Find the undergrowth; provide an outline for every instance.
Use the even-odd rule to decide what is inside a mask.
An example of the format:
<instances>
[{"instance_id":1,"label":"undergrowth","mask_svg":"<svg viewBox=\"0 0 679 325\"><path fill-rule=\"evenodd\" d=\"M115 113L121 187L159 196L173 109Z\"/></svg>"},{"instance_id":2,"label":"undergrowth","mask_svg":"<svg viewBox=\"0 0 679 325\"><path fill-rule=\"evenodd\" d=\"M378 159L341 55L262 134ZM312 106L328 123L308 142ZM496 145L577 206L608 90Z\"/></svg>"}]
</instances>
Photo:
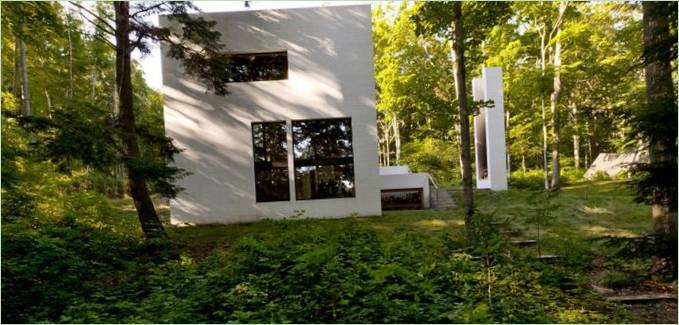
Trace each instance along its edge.
<instances>
[{"instance_id":1,"label":"undergrowth","mask_svg":"<svg viewBox=\"0 0 679 325\"><path fill-rule=\"evenodd\" d=\"M276 322L349 323L516 322L619 322L625 319L621 310L581 288L563 285L571 278L564 266L539 263L528 252L507 246L503 241L492 239L470 245L459 231L444 231L432 236L398 228L388 237L354 223L347 223L338 231L325 231L321 228L307 227L308 221L269 221L277 236L246 235L228 249L216 249L203 260L195 260L183 252L176 259L172 254L149 255L145 242L117 234L108 229L97 229L78 223L57 223L37 229L18 229L10 225L3 228L3 320L11 322L143 323L150 322L171 323Z\"/></svg>"}]
</instances>

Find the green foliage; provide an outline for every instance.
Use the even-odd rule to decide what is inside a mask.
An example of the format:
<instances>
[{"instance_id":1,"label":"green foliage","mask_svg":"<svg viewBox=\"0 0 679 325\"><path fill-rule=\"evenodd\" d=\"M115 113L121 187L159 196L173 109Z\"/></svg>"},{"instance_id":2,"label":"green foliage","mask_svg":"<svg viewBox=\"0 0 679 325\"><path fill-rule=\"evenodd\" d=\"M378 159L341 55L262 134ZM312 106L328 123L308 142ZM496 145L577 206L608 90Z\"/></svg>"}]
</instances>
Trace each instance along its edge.
<instances>
[{"instance_id":1,"label":"green foliage","mask_svg":"<svg viewBox=\"0 0 679 325\"><path fill-rule=\"evenodd\" d=\"M678 114L676 102L673 97L665 100L657 100L654 104L642 105L634 111L633 119L633 130L648 139L651 145L649 149L652 156L652 161L645 163L637 163L630 169L634 179L631 183L637 194L635 199L639 202L662 204L666 205L671 209L676 209L677 203L677 150L676 136L677 132L677 118Z\"/></svg>"},{"instance_id":2,"label":"green foliage","mask_svg":"<svg viewBox=\"0 0 679 325\"><path fill-rule=\"evenodd\" d=\"M610 180L611 178L606 171L600 170L599 170L592 176L592 180L595 181L599 181Z\"/></svg>"},{"instance_id":3,"label":"green foliage","mask_svg":"<svg viewBox=\"0 0 679 325\"><path fill-rule=\"evenodd\" d=\"M618 271L605 271L600 274L600 280L601 284L609 288L622 288L631 286L635 284L634 279L630 277L626 274Z\"/></svg>"},{"instance_id":4,"label":"green foliage","mask_svg":"<svg viewBox=\"0 0 679 325\"><path fill-rule=\"evenodd\" d=\"M455 135L451 130L456 122L454 117L453 90L450 82L453 78L450 69L440 69L450 65L448 48L445 42L430 36L418 36L415 32L415 25L410 18L414 9L406 3L397 8L390 4L377 6L373 13L373 31L376 86L378 90L376 106L378 111L379 126L379 135L382 148L381 153L382 163L386 164L385 156L389 155L391 160L395 162L395 129L398 129L401 146L401 158L407 158L409 153L405 152L406 145L432 139L441 140L456 148ZM453 160L454 154L444 158ZM385 147L389 147L389 153L385 152ZM396 14L393 18L389 14Z\"/></svg>"},{"instance_id":5,"label":"green foliage","mask_svg":"<svg viewBox=\"0 0 679 325\"><path fill-rule=\"evenodd\" d=\"M460 175L457 151L453 144L435 139L428 138L421 141L417 140L404 145L402 151L403 158L402 162L410 167L413 172L425 172L430 174L436 180L439 185L449 185L454 183L458 180Z\"/></svg>"},{"instance_id":6,"label":"green foliage","mask_svg":"<svg viewBox=\"0 0 679 325\"><path fill-rule=\"evenodd\" d=\"M642 227L625 218L602 215L598 218L570 214L582 204L596 205L600 202L587 196L601 197L602 202L611 202L613 211L650 223L642 211L614 210L634 203L628 202L629 194L607 183L585 187L566 188L554 200L562 205L545 225L544 248L563 257L555 263L547 264L534 259L534 249L509 246L513 229L521 225L535 226L525 218L533 204L526 202L530 192L513 189L504 193L482 193L477 200L481 207L493 206L493 211L478 210L474 238L467 240L461 226L454 226L463 219L461 209L445 211L399 211L379 217L332 220L286 220L234 225L168 228L178 245L159 249L142 240L127 200L118 202L119 208L102 208L110 201L102 197L85 196L61 198L69 201L69 208L32 218L17 219L2 226L3 318L6 322L164 323L288 322L345 323L501 322L505 323L584 322L622 322L628 320L621 308L590 292L587 271L594 246L583 231L553 236L560 229L577 229L590 224L614 224L638 230ZM649 265L644 259L643 251L660 245L623 243L605 254L619 260L605 268L629 274L649 275ZM618 267L629 257L636 259L629 268ZM563 222L583 219L580 223L564 226ZM101 209L89 210L83 207L100 205Z\"/></svg>"},{"instance_id":7,"label":"green foliage","mask_svg":"<svg viewBox=\"0 0 679 325\"><path fill-rule=\"evenodd\" d=\"M543 170L530 170L525 173L518 171L512 172L509 179L508 183L509 187L513 188L522 189L528 189L533 190L544 189Z\"/></svg>"},{"instance_id":8,"label":"green foliage","mask_svg":"<svg viewBox=\"0 0 679 325\"><path fill-rule=\"evenodd\" d=\"M459 240L448 241L447 247L440 246L448 236L459 237L459 233L446 233L433 243L420 235L398 231L388 243L376 233L350 224L334 234L323 232L306 235L287 232L277 238L245 236L227 254L218 250L201 262L184 255L177 259L154 258L145 264L142 244L118 239L109 232L93 230L81 225L72 224L67 227L52 226L34 234L20 233L3 237L3 245L8 253L3 253L3 280L14 279L3 290L20 293L3 302L3 316L7 321L112 322L324 322L358 323L363 322L560 322L560 313L567 310L556 302L572 299L544 277L555 277L559 272L544 264L537 269L529 260L523 258L510 264L496 260L489 281L486 265L462 250ZM270 224L279 229L287 223L304 228L304 222L286 222ZM593 313L582 321L601 321L603 315ZM488 284L492 284L492 303L488 302ZM89 235L86 246L81 245L82 236L77 233Z\"/></svg>"},{"instance_id":9,"label":"green foliage","mask_svg":"<svg viewBox=\"0 0 679 325\"><path fill-rule=\"evenodd\" d=\"M564 184L575 184L583 181L584 179L584 175L585 171L581 169L579 170L574 169L576 168L568 167L564 167L562 170L561 175L561 179Z\"/></svg>"}]
</instances>

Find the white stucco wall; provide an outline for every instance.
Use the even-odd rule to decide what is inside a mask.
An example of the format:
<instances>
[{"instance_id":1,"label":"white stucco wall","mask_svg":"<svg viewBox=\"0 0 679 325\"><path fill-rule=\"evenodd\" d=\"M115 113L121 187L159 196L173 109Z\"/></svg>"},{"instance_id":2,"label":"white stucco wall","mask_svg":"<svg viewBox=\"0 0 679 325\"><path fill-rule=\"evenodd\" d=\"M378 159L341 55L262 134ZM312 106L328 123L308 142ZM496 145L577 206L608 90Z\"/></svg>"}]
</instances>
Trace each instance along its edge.
<instances>
[{"instance_id":1,"label":"white stucco wall","mask_svg":"<svg viewBox=\"0 0 679 325\"><path fill-rule=\"evenodd\" d=\"M380 175L385 175L404 174L409 174L410 170L408 166L402 165L400 166L383 166L379 168L379 171Z\"/></svg>"},{"instance_id":2,"label":"white stucco wall","mask_svg":"<svg viewBox=\"0 0 679 325\"><path fill-rule=\"evenodd\" d=\"M201 14L207 19L216 21L227 51L237 52L287 50L289 71L288 80L266 81L229 84L230 95L222 97L206 92L204 86L184 75L179 63L163 56L162 62L165 124L166 133L176 141L176 146L186 149L176 157L176 165L192 173L178 183L186 189L170 202L172 223L228 223L254 221L264 218L284 218L302 210L308 217L342 217L355 213L359 215L381 215L378 163L378 155L370 5L361 5ZM352 120L354 160L355 198L328 199L295 201L294 169L290 120L349 116ZM256 203L251 123L261 121L287 121L289 158L290 202ZM161 26L168 26L167 17L160 17Z\"/></svg>"},{"instance_id":3,"label":"white stucco wall","mask_svg":"<svg viewBox=\"0 0 679 325\"><path fill-rule=\"evenodd\" d=\"M423 189L422 195L423 205L424 208L431 208L430 195L430 184L433 184L431 177L428 173L419 173L397 174L393 173L391 174L382 174L380 177L380 189L386 190L393 189L410 189L419 188Z\"/></svg>"},{"instance_id":4,"label":"white stucco wall","mask_svg":"<svg viewBox=\"0 0 679 325\"><path fill-rule=\"evenodd\" d=\"M482 189L489 189L497 191L508 189L507 178L505 121L503 88L502 77L502 70L498 67L487 67L482 69L482 77L472 80L472 91L474 99L478 101L481 100L485 101L492 100L494 105L492 108L480 107L480 114L474 117L474 133L476 146L475 147L475 154L477 165L476 171L477 183L477 188ZM488 174L486 178L482 177L478 163L480 159L480 154L478 145L480 141L479 136L483 136L476 129L480 127L485 127L485 139Z\"/></svg>"}]
</instances>

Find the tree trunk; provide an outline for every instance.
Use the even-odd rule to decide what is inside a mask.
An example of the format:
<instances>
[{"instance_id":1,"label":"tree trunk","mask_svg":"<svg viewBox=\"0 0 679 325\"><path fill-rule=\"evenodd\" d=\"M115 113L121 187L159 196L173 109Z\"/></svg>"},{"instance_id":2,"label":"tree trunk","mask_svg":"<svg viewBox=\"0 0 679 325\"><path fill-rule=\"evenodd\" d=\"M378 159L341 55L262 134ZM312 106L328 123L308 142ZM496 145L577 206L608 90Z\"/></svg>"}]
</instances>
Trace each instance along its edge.
<instances>
[{"instance_id":1,"label":"tree trunk","mask_svg":"<svg viewBox=\"0 0 679 325\"><path fill-rule=\"evenodd\" d=\"M585 165L589 167L590 164L594 162L592 161L596 158L593 157L592 142L592 137L593 136L589 135L587 137L587 144L586 142L587 150L585 160Z\"/></svg>"},{"instance_id":2,"label":"tree trunk","mask_svg":"<svg viewBox=\"0 0 679 325\"><path fill-rule=\"evenodd\" d=\"M70 14L67 14L66 17L67 29L68 49L69 61L68 59L69 79L69 85L66 97L68 98L72 98L74 93L73 67L73 53L71 29L71 19Z\"/></svg>"},{"instance_id":3,"label":"tree trunk","mask_svg":"<svg viewBox=\"0 0 679 325\"><path fill-rule=\"evenodd\" d=\"M671 46L676 40L670 40L670 34L669 21L672 10L676 10L676 4L672 3L654 2L642 2L643 12L643 38L645 54L658 56L653 58L646 58L645 72L647 105L655 109L671 109L676 106L673 84L671 61L669 54ZM676 236L677 228L677 212L671 201L676 198L668 198L666 193L656 189L653 194L652 201L652 214L654 221L655 234L666 236ZM676 134L671 135L661 135L651 136L649 140L649 156L651 164L659 166L668 164L676 169L676 157L673 153L672 146L676 146ZM668 53L661 57L654 53Z\"/></svg>"},{"instance_id":4,"label":"tree trunk","mask_svg":"<svg viewBox=\"0 0 679 325\"><path fill-rule=\"evenodd\" d=\"M549 190L550 185L549 181L548 160L547 156L548 146L547 119L546 114L544 89L541 89L541 110L542 124L543 144L542 148L543 168L543 174L544 186L545 190ZM545 73L546 69L546 49L545 36L546 32L544 29L541 34L541 63L542 77L544 78Z\"/></svg>"},{"instance_id":5,"label":"tree trunk","mask_svg":"<svg viewBox=\"0 0 679 325\"><path fill-rule=\"evenodd\" d=\"M526 171L526 165L525 154L522 154L521 157L521 162L522 174L525 175Z\"/></svg>"},{"instance_id":6,"label":"tree trunk","mask_svg":"<svg viewBox=\"0 0 679 325\"><path fill-rule=\"evenodd\" d=\"M115 84L112 84L112 98L113 96L112 105L112 112L115 117L117 117L119 113L119 98L117 86L117 83L113 83Z\"/></svg>"},{"instance_id":7,"label":"tree trunk","mask_svg":"<svg viewBox=\"0 0 679 325\"><path fill-rule=\"evenodd\" d=\"M20 64L22 79L22 115L26 117L31 116L32 112L30 104L30 97L28 77L27 71L26 56L26 48L23 39L19 39L20 53Z\"/></svg>"},{"instance_id":8,"label":"tree trunk","mask_svg":"<svg viewBox=\"0 0 679 325\"><path fill-rule=\"evenodd\" d=\"M50 118L52 118L52 112L51 99L48 91L45 87L44 91L46 98L47 110L49 119Z\"/></svg>"},{"instance_id":9,"label":"tree trunk","mask_svg":"<svg viewBox=\"0 0 679 325\"><path fill-rule=\"evenodd\" d=\"M468 235L471 236L473 217L474 212L471 167L469 108L467 104L466 77L464 46L464 32L462 24L462 19L461 2L453 2L452 5L454 38L453 43L454 65L454 75L456 90L456 95L459 106L460 132L460 148L462 160L462 176L463 200L465 211L465 227Z\"/></svg>"},{"instance_id":10,"label":"tree trunk","mask_svg":"<svg viewBox=\"0 0 679 325\"><path fill-rule=\"evenodd\" d=\"M460 133L456 124L454 122L452 125L452 129L456 142L454 145L460 146L461 142ZM457 150L458 157L458 161L460 172L460 178L461 180L464 176L463 167L462 169L463 164L462 159L462 154L461 150Z\"/></svg>"},{"instance_id":11,"label":"tree trunk","mask_svg":"<svg viewBox=\"0 0 679 325\"><path fill-rule=\"evenodd\" d=\"M560 176L559 147L560 143L560 115L559 104L561 89L561 80L560 76L561 62L561 43L558 37L561 31L561 23L558 23L556 27L556 35L557 39L555 43L553 59L554 68L553 91L550 97L551 103L552 125L552 167L551 190L559 190ZM562 17L566 9L566 2L559 2L559 17Z\"/></svg>"},{"instance_id":12,"label":"tree trunk","mask_svg":"<svg viewBox=\"0 0 679 325\"><path fill-rule=\"evenodd\" d=\"M96 68L93 67L92 71L91 80L91 99L94 100L96 99L96 91L97 73Z\"/></svg>"},{"instance_id":13,"label":"tree trunk","mask_svg":"<svg viewBox=\"0 0 679 325\"><path fill-rule=\"evenodd\" d=\"M384 143L384 147L385 151L384 152L385 166L390 166L390 153L389 142L390 142L389 138L390 126L386 126L383 132L385 141Z\"/></svg>"},{"instance_id":14,"label":"tree trunk","mask_svg":"<svg viewBox=\"0 0 679 325\"><path fill-rule=\"evenodd\" d=\"M506 156L507 176L508 179L511 174L511 158L510 151L508 150L506 150ZM508 110L506 113L505 126L505 130L509 130L509 126L510 114ZM509 147L509 146L510 145L506 146Z\"/></svg>"},{"instance_id":15,"label":"tree trunk","mask_svg":"<svg viewBox=\"0 0 679 325\"><path fill-rule=\"evenodd\" d=\"M16 100L21 97L21 87L20 83L21 77L21 70L20 39L18 36L15 36L14 43L14 75L12 88L12 92Z\"/></svg>"},{"instance_id":16,"label":"tree trunk","mask_svg":"<svg viewBox=\"0 0 679 325\"><path fill-rule=\"evenodd\" d=\"M400 161L400 150L401 146L400 135L400 127L398 117L396 113L392 112L393 122L392 120L393 126L394 137L395 145L395 159L396 165L399 165Z\"/></svg>"},{"instance_id":17,"label":"tree trunk","mask_svg":"<svg viewBox=\"0 0 679 325\"><path fill-rule=\"evenodd\" d=\"M574 129L573 140L573 147L574 167L576 171L580 171L580 134L579 115L578 108L576 103L572 102L571 106L573 118Z\"/></svg>"},{"instance_id":18,"label":"tree trunk","mask_svg":"<svg viewBox=\"0 0 679 325\"><path fill-rule=\"evenodd\" d=\"M128 190L134 202L143 232L147 238L166 237L165 232L154 207L147 188L145 177L137 168L136 164L141 158L136 131L136 125L133 107L133 94L131 81L130 46L129 36L130 32L129 2L114 2L115 11L116 37L116 83L119 94L120 113L119 120L125 152L125 158L128 177Z\"/></svg>"}]
</instances>

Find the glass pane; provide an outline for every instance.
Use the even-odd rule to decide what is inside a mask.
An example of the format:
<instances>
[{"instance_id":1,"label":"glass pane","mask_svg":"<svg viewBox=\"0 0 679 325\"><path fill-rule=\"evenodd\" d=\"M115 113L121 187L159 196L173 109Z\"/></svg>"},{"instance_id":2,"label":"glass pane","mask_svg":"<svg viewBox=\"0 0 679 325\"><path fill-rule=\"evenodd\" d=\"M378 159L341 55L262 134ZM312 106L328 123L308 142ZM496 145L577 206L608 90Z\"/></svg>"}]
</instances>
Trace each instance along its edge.
<instances>
[{"instance_id":1,"label":"glass pane","mask_svg":"<svg viewBox=\"0 0 679 325\"><path fill-rule=\"evenodd\" d=\"M421 189L404 189L400 190L382 190L381 192L382 210L399 209L415 209L422 208L422 193Z\"/></svg>"},{"instance_id":2,"label":"glass pane","mask_svg":"<svg viewBox=\"0 0 679 325\"><path fill-rule=\"evenodd\" d=\"M295 160L295 183L297 200L350 197L355 197L351 119L347 118L339 119L292 121L293 145L293 151Z\"/></svg>"},{"instance_id":3,"label":"glass pane","mask_svg":"<svg viewBox=\"0 0 679 325\"><path fill-rule=\"evenodd\" d=\"M229 79L230 82L243 82L273 80L282 80L287 79L288 75L287 51L280 52L258 53L243 53L233 54L230 56L231 64L230 69L231 75Z\"/></svg>"},{"instance_id":4,"label":"glass pane","mask_svg":"<svg viewBox=\"0 0 679 325\"><path fill-rule=\"evenodd\" d=\"M288 153L285 122L276 122L272 123L252 123L255 173L256 197L257 202L278 201L289 200Z\"/></svg>"},{"instance_id":5,"label":"glass pane","mask_svg":"<svg viewBox=\"0 0 679 325\"><path fill-rule=\"evenodd\" d=\"M352 140L351 119L330 119L326 120L293 121L292 126L294 149L294 155L295 159L308 160L320 160L336 158L353 158Z\"/></svg>"},{"instance_id":6,"label":"glass pane","mask_svg":"<svg viewBox=\"0 0 679 325\"><path fill-rule=\"evenodd\" d=\"M296 168L296 177L295 181L296 191L296 199L301 200L331 198L354 197L354 186L353 163L346 165L307 166Z\"/></svg>"}]
</instances>

